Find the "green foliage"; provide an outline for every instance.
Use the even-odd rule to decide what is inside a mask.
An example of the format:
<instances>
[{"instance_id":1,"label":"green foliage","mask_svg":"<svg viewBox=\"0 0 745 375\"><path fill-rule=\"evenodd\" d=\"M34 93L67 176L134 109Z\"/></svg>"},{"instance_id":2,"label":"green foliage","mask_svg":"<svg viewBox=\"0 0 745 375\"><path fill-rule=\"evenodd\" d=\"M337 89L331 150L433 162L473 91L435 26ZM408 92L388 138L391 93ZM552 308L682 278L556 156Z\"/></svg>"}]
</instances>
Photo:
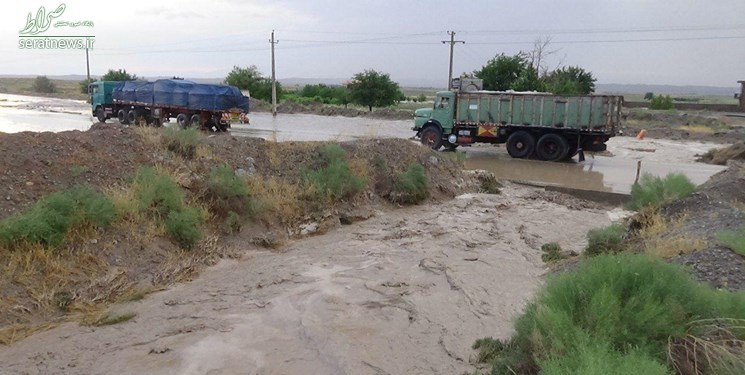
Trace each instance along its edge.
<instances>
[{"instance_id":1,"label":"green foliage","mask_svg":"<svg viewBox=\"0 0 745 375\"><path fill-rule=\"evenodd\" d=\"M306 172L306 178L315 187L317 192L323 196L335 199L342 199L350 197L364 189L366 182L364 178L354 175L349 168L346 158L346 153L343 148L336 144L327 144L321 151L322 162L325 166L315 171Z\"/></svg>"},{"instance_id":2,"label":"green foliage","mask_svg":"<svg viewBox=\"0 0 745 375\"><path fill-rule=\"evenodd\" d=\"M92 83L98 80L92 78L89 80L87 79L79 82L80 88L80 92L84 94L88 94L88 86Z\"/></svg>"},{"instance_id":3,"label":"green foliage","mask_svg":"<svg viewBox=\"0 0 745 375\"><path fill-rule=\"evenodd\" d=\"M198 129L190 127L182 130L180 127L175 126L166 128L163 134L163 142L168 150L173 152L181 156L186 159L193 159L196 154L196 149L200 140L200 135Z\"/></svg>"},{"instance_id":4,"label":"green foliage","mask_svg":"<svg viewBox=\"0 0 745 375\"><path fill-rule=\"evenodd\" d=\"M184 209L184 196L179 186L166 174L156 173L152 167L144 166L138 169L133 182L133 186L139 210L147 213L151 216L157 219L165 219L172 212Z\"/></svg>"},{"instance_id":5,"label":"green foliage","mask_svg":"<svg viewBox=\"0 0 745 375\"><path fill-rule=\"evenodd\" d=\"M101 78L102 81L122 81L137 80L138 78L136 75L127 73L126 69L119 69L117 70L109 69Z\"/></svg>"},{"instance_id":6,"label":"green foliage","mask_svg":"<svg viewBox=\"0 0 745 375\"><path fill-rule=\"evenodd\" d=\"M650 109L665 110L673 109L674 107L673 103L673 99L668 95L663 96L659 95L651 99L650 104Z\"/></svg>"},{"instance_id":7,"label":"green foliage","mask_svg":"<svg viewBox=\"0 0 745 375\"><path fill-rule=\"evenodd\" d=\"M45 76L37 76L34 81L32 88L33 91L39 93L53 93L57 91L57 89L53 82L49 78Z\"/></svg>"},{"instance_id":8,"label":"green foliage","mask_svg":"<svg viewBox=\"0 0 745 375\"><path fill-rule=\"evenodd\" d=\"M348 88L345 86L330 86L322 84L318 84L316 85L306 85L298 92L298 97L306 99L309 99L314 102L318 102L326 104L343 105L347 105L349 102L349 97Z\"/></svg>"},{"instance_id":9,"label":"green foliage","mask_svg":"<svg viewBox=\"0 0 745 375\"><path fill-rule=\"evenodd\" d=\"M542 260L547 263L552 262L566 258L566 256L561 253L562 250L559 244L555 242L550 242L552 243L547 243L541 246L541 251L544 253L540 256Z\"/></svg>"},{"instance_id":10,"label":"green foliage","mask_svg":"<svg viewBox=\"0 0 745 375\"><path fill-rule=\"evenodd\" d=\"M350 102L365 106L372 112L372 107L384 107L393 105L401 96L399 85L391 80L389 74L385 73L381 73L374 70L366 70L353 76L353 82L348 85L349 95Z\"/></svg>"},{"instance_id":11,"label":"green foliage","mask_svg":"<svg viewBox=\"0 0 745 375\"><path fill-rule=\"evenodd\" d=\"M726 246L740 255L745 256L745 229L738 231L724 231L717 234L718 239Z\"/></svg>"},{"instance_id":12,"label":"green foliage","mask_svg":"<svg viewBox=\"0 0 745 375\"><path fill-rule=\"evenodd\" d=\"M116 218L115 206L109 198L89 187L80 186L57 192L47 196L36 202L30 210L10 217L0 222L0 247L13 248L22 243L37 243L52 246L58 246L63 242L69 230L80 226L89 225L102 228L109 226Z\"/></svg>"},{"instance_id":13,"label":"green foliage","mask_svg":"<svg viewBox=\"0 0 745 375\"><path fill-rule=\"evenodd\" d=\"M79 165L74 165L69 168L70 173L73 177L77 177L78 176L89 171L88 167L87 166Z\"/></svg>"},{"instance_id":14,"label":"green foliage","mask_svg":"<svg viewBox=\"0 0 745 375\"><path fill-rule=\"evenodd\" d=\"M630 210L638 210L646 206L659 207L673 200L682 198L691 194L696 190L696 186L682 173L672 173L667 175L664 179L645 173L640 179L639 183L632 186L631 193L631 199L627 206Z\"/></svg>"},{"instance_id":15,"label":"green foliage","mask_svg":"<svg viewBox=\"0 0 745 375\"><path fill-rule=\"evenodd\" d=\"M480 183L479 192L489 194L501 194L501 185L493 174L489 173L490 174L478 175L478 178Z\"/></svg>"},{"instance_id":16,"label":"green foliage","mask_svg":"<svg viewBox=\"0 0 745 375\"><path fill-rule=\"evenodd\" d=\"M475 76L483 80L483 88L486 90L492 90L505 91L513 88L514 84L525 70L528 64L526 58L521 53L513 56L509 56L502 53L489 60L481 69L474 71Z\"/></svg>"},{"instance_id":17,"label":"green foliage","mask_svg":"<svg viewBox=\"0 0 745 375\"><path fill-rule=\"evenodd\" d=\"M207 181L207 194L212 202L212 207L218 214L235 213L234 211L241 213L248 207L250 196L247 186L244 180L237 176L229 165L224 164L212 168Z\"/></svg>"},{"instance_id":18,"label":"green foliage","mask_svg":"<svg viewBox=\"0 0 745 375\"><path fill-rule=\"evenodd\" d=\"M424 94L421 94L416 97L416 98L418 102L424 102L428 99L427 98Z\"/></svg>"},{"instance_id":19,"label":"green foliage","mask_svg":"<svg viewBox=\"0 0 745 375\"><path fill-rule=\"evenodd\" d=\"M226 84L237 87L242 90L248 90L251 97L267 101L271 101L272 84L270 78L263 77L255 65L243 68L238 66L234 66L232 71L228 73L225 79ZM280 83L276 81L276 94L278 100L283 97L283 90Z\"/></svg>"},{"instance_id":20,"label":"green foliage","mask_svg":"<svg viewBox=\"0 0 745 375\"><path fill-rule=\"evenodd\" d=\"M575 272L567 272L550 279L517 321L515 336L503 343L480 342L478 346L482 353L479 358L492 363L494 374L510 373L510 369L518 369L517 373L538 373L537 366L542 374L626 374L630 373L663 374L672 372L667 366L668 343L672 340L686 337L692 333L692 323L706 319L716 319L725 326L727 319L745 319L745 294L716 291L709 287L695 282L679 266L649 259L646 255L614 255L604 255L585 260ZM739 330L731 332L742 337L743 331Z\"/></svg>"},{"instance_id":21,"label":"green foliage","mask_svg":"<svg viewBox=\"0 0 745 375\"><path fill-rule=\"evenodd\" d=\"M546 91L559 95L586 95L594 92L596 79L593 77L591 72L586 71L582 68L574 66L569 66L556 69L543 78Z\"/></svg>"},{"instance_id":22,"label":"green foliage","mask_svg":"<svg viewBox=\"0 0 745 375\"><path fill-rule=\"evenodd\" d=\"M171 211L166 219L165 224L166 231L171 235L182 248L190 249L195 245L202 235L200 228L201 220L201 216L199 210L195 208L186 208L180 211Z\"/></svg>"},{"instance_id":23,"label":"green foliage","mask_svg":"<svg viewBox=\"0 0 745 375\"><path fill-rule=\"evenodd\" d=\"M423 166L419 164L411 164L406 171L398 175L394 180L393 188L390 196L391 200L398 203L411 204L418 204L425 200L429 195L429 180L425 173Z\"/></svg>"},{"instance_id":24,"label":"green foliage","mask_svg":"<svg viewBox=\"0 0 745 375\"><path fill-rule=\"evenodd\" d=\"M618 253L624 250L623 244L624 232L624 228L618 224L613 224L607 227L590 230L587 235L588 243L584 253L588 256L594 256L604 254L609 254Z\"/></svg>"},{"instance_id":25,"label":"green foliage","mask_svg":"<svg viewBox=\"0 0 745 375\"><path fill-rule=\"evenodd\" d=\"M648 92L643 96L644 100L652 100L655 96L653 92Z\"/></svg>"},{"instance_id":26,"label":"green foliage","mask_svg":"<svg viewBox=\"0 0 745 375\"><path fill-rule=\"evenodd\" d=\"M240 215L233 211L230 211L227 216L222 225L222 229L225 233L230 234L236 233L240 232L241 227L242 227Z\"/></svg>"}]
</instances>

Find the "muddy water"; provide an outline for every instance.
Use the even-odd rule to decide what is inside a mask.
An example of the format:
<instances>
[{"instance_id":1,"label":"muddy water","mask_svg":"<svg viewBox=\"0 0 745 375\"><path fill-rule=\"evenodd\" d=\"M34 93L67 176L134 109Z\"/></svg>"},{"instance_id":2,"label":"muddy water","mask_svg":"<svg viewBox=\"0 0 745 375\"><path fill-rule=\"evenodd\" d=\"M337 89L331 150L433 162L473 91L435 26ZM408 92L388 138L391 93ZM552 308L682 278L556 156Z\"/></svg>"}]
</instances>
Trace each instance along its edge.
<instances>
[{"instance_id":1,"label":"muddy water","mask_svg":"<svg viewBox=\"0 0 745 375\"><path fill-rule=\"evenodd\" d=\"M4 94L0 94L0 132L12 133L24 131L31 131L38 132L47 131L86 130L92 125L92 118L90 114L90 106L84 101L38 97Z\"/></svg>"}]
</instances>

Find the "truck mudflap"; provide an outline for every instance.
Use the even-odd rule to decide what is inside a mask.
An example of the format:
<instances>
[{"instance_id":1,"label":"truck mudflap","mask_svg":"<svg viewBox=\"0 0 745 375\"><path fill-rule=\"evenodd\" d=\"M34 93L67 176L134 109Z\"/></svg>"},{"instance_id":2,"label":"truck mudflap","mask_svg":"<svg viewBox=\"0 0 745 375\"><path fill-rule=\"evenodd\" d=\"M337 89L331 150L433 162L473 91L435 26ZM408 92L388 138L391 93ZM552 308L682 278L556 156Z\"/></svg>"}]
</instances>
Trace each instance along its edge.
<instances>
[{"instance_id":1,"label":"truck mudflap","mask_svg":"<svg viewBox=\"0 0 745 375\"><path fill-rule=\"evenodd\" d=\"M240 113L229 112L227 113L223 113L220 120L224 123L229 124L233 123L250 124L249 118L247 114L242 112Z\"/></svg>"}]
</instances>

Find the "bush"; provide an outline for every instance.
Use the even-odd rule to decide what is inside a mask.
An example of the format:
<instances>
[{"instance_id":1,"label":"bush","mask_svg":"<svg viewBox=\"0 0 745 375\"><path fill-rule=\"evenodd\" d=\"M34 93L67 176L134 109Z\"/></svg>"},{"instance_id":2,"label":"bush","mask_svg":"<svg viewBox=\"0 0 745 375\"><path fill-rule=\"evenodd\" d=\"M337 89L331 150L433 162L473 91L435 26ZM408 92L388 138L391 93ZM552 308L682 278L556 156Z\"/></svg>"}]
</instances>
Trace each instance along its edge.
<instances>
[{"instance_id":1,"label":"bush","mask_svg":"<svg viewBox=\"0 0 745 375\"><path fill-rule=\"evenodd\" d=\"M53 93L57 91L57 89L53 82L49 78L45 76L37 76L34 81L32 87L33 91L40 93Z\"/></svg>"},{"instance_id":2,"label":"bush","mask_svg":"<svg viewBox=\"0 0 745 375\"><path fill-rule=\"evenodd\" d=\"M335 199L340 199L347 198L355 194L364 189L366 182L364 178L356 176L352 173L346 160L346 153L338 144L329 144L323 148L321 152L323 161L326 166L316 171L311 171L306 173L306 177L315 187L317 192L321 195Z\"/></svg>"},{"instance_id":3,"label":"bush","mask_svg":"<svg viewBox=\"0 0 745 375\"><path fill-rule=\"evenodd\" d=\"M626 206L632 210L638 210L646 206L659 207L670 201L688 196L694 192L696 187L686 176L680 173L673 173L669 174L663 179L645 173L637 184L633 185L631 191L631 200Z\"/></svg>"},{"instance_id":4,"label":"bush","mask_svg":"<svg viewBox=\"0 0 745 375\"><path fill-rule=\"evenodd\" d=\"M552 262L566 258L566 256L561 253L562 250L559 244L555 242L550 242L552 243L547 243L541 246L541 250L543 253L541 257L542 261L547 263Z\"/></svg>"},{"instance_id":5,"label":"bush","mask_svg":"<svg viewBox=\"0 0 745 375\"><path fill-rule=\"evenodd\" d=\"M674 107L672 98L669 95L661 96L662 95L653 97L650 101L650 109L666 110L673 109Z\"/></svg>"},{"instance_id":6,"label":"bush","mask_svg":"<svg viewBox=\"0 0 745 375\"><path fill-rule=\"evenodd\" d=\"M222 226L223 231L227 234L231 234L240 232L241 226L241 220L239 215L235 211L230 211L227 216Z\"/></svg>"},{"instance_id":7,"label":"bush","mask_svg":"<svg viewBox=\"0 0 745 375\"><path fill-rule=\"evenodd\" d=\"M191 249L201 237L200 222L201 224L201 216L199 210L195 208L187 208L180 211L173 211L169 213L165 223L166 230L177 242L180 246L186 249Z\"/></svg>"},{"instance_id":8,"label":"bush","mask_svg":"<svg viewBox=\"0 0 745 375\"><path fill-rule=\"evenodd\" d=\"M660 374L670 373L673 368L667 368L668 354L673 362L670 367L683 364L684 359L675 355L674 342L698 336L703 340L698 344L691 342L687 349L703 351L706 339L697 327L707 320L720 328L719 334L729 336L732 347L726 348L736 355L744 354L739 344L745 333L736 327L745 316L745 294L716 291L709 287L695 282L679 266L651 260L644 255L603 255L584 261L575 272L568 272L549 279L545 286L517 321L515 335L500 345L489 343L479 345L483 355L493 366L493 374L509 373L510 369L529 369L521 373L538 373L536 365L542 374L625 374L629 373ZM718 364L702 362L697 364L704 373Z\"/></svg>"},{"instance_id":9,"label":"bush","mask_svg":"<svg viewBox=\"0 0 745 375\"><path fill-rule=\"evenodd\" d=\"M227 165L220 165L222 166L213 167L210 173L207 183L207 194L211 201L213 209L217 213L223 215L227 214L231 210L240 213L244 212L249 202L250 195L247 187L245 181L236 175L231 167Z\"/></svg>"},{"instance_id":10,"label":"bush","mask_svg":"<svg viewBox=\"0 0 745 375\"><path fill-rule=\"evenodd\" d=\"M90 225L101 228L106 227L116 219L116 211L113 202L104 195L89 187L75 187L70 189L54 193L41 199L29 210L23 213L17 214L0 222L0 245L8 248L12 248L21 243L37 243L45 245L56 246L61 244L70 230L75 227L85 225Z\"/></svg>"},{"instance_id":11,"label":"bush","mask_svg":"<svg viewBox=\"0 0 745 375\"><path fill-rule=\"evenodd\" d=\"M176 126L174 127L170 127L165 130L163 141L168 150L173 152L181 156L186 159L193 159L196 154L196 149L199 143L199 131L195 128L182 129Z\"/></svg>"},{"instance_id":12,"label":"bush","mask_svg":"<svg viewBox=\"0 0 745 375\"><path fill-rule=\"evenodd\" d=\"M429 195L429 181L422 166L418 164L411 164L405 172L400 174L395 178L391 195L391 200L398 203L411 204L416 204L425 200Z\"/></svg>"},{"instance_id":13,"label":"bush","mask_svg":"<svg viewBox=\"0 0 745 375\"><path fill-rule=\"evenodd\" d=\"M588 243L584 253L588 256L594 256L602 254L615 253L621 252L624 249L622 243L623 241L624 231L623 227L617 224L613 224L608 227L590 230L587 235Z\"/></svg>"},{"instance_id":14,"label":"bush","mask_svg":"<svg viewBox=\"0 0 745 375\"><path fill-rule=\"evenodd\" d=\"M721 242L732 250L741 255L745 257L745 230L738 231L726 231L718 233L717 236Z\"/></svg>"},{"instance_id":15,"label":"bush","mask_svg":"<svg viewBox=\"0 0 745 375\"><path fill-rule=\"evenodd\" d=\"M158 219L165 219L171 212L183 210L184 205L184 196L179 185L174 182L168 175L157 173L152 167L144 166L138 169L134 179L134 188L139 210L145 212Z\"/></svg>"}]
</instances>

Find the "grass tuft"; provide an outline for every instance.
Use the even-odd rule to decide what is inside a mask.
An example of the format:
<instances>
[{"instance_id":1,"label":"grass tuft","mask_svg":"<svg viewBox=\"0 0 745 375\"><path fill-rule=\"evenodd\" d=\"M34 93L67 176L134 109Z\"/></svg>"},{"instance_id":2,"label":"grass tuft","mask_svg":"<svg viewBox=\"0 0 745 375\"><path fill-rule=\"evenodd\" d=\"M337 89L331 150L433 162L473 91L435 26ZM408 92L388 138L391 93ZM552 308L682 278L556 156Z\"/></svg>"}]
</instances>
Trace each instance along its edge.
<instances>
[{"instance_id":1,"label":"grass tuft","mask_svg":"<svg viewBox=\"0 0 745 375\"><path fill-rule=\"evenodd\" d=\"M541 246L541 250L543 253L541 256L542 261L546 263L554 262L560 260L568 258L566 255L562 254L562 250L560 245L555 242L550 242L552 243L547 243Z\"/></svg>"},{"instance_id":2,"label":"grass tuft","mask_svg":"<svg viewBox=\"0 0 745 375\"><path fill-rule=\"evenodd\" d=\"M107 313L97 319L92 325L97 326L102 326L118 324L124 322L129 321L137 315L132 312L128 312L130 313L116 314Z\"/></svg>"},{"instance_id":3,"label":"grass tuft","mask_svg":"<svg viewBox=\"0 0 745 375\"><path fill-rule=\"evenodd\" d=\"M211 202L211 206L216 213L224 217L230 212L237 213L242 213L247 209L250 202L250 194L245 181L236 175L231 167L227 165L221 165L212 168L207 182L207 195Z\"/></svg>"},{"instance_id":4,"label":"grass tuft","mask_svg":"<svg viewBox=\"0 0 745 375\"><path fill-rule=\"evenodd\" d=\"M186 208L182 210L170 212L165 222L166 231L171 235L182 248L187 249L191 249L198 241L202 235L200 228L201 220L201 214L199 209L195 208Z\"/></svg>"},{"instance_id":5,"label":"grass tuft","mask_svg":"<svg viewBox=\"0 0 745 375\"><path fill-rule=\"evenodd\" d=\"M717 233L718 239L726 246L735 252L745 257L745 229L738 231L725 231Z\"/></svg>"},{"instance_id":6,"label":"grass tuft","mask_svg":"<svg viewBox=\"0 0 745 375\"><path fill-rule=\"evenodd\" d=\"M182 128L175 126L173 127L166 128L162 137L163 142L167 149L181 156L186 159L193 159L196 155L197 147L199 144L199 131L195 128L180 129Z\"/></svg>"},{"instance_id":7,"label":"grass tuft","mask_svg":"<svg viewBox=\"0 0 745 375\"><path fill-rule=\"evenodd\" d=\"M587 235L588 240L588 244L585 250L586 256L594 256L604 254L609 254L618 253L624 250L623 244L624 228L617 224L613 224L607 227L590 230Z\"/></svg>"},{"instance_id":8,"label":"grass tuft","mask_svg":"<svg viewBox=\"0 0 745 375\"><path fill-rule=\"evenodd\" d=\"M670 201L688 196L694 192L696 187L686 176L680 173L672 173L667 175L664 179L645 173L637 184L633 185L631 191L631 199L627 207L632 210L638 210L646 206L655 207L659 207Z\"/></svg>"},{"instance_id":9,"label":"grass tuft","mask_svg":"<svg viewBox=\"0 0 745 375\"><path fill-rule=\"evenodd\" d=\"M322 196L333 199L344 199L352 196L363 190L366 184L366 179L352 173L346 158L346 153L342 147L336 144L327 144L321 151L322 160L325 166L315 171L310 171L306 173L306 178L315 188L318 193Z\"/></svg>"}]
</instances>

